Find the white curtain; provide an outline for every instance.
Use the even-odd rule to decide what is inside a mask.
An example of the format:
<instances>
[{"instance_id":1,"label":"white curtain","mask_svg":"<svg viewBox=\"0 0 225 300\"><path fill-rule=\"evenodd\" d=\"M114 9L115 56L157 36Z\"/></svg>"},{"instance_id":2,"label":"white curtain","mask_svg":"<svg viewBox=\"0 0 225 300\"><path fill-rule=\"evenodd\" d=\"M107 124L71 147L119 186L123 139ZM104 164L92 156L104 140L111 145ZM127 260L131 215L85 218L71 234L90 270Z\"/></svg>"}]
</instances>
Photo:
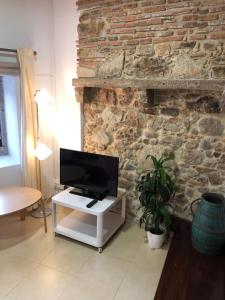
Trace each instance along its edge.
<instances>
[{"instance_id":1,"label":"white curtain","mask_svg":"<svg viewBox=\"0 0 225 300\"><path fill-rule=\"evenodd\" d=\"M32 49L22 48L17 50L19 61L21 73L20 72L21 92L21 152L23 185L26 186L35 188L40 189L40 178L39 165L33 154L34 149L36 145L37 137L37 120L35 103L34 99L35 91L35 83L34 60L34 55Z\"/></svg>"}]
</instances>

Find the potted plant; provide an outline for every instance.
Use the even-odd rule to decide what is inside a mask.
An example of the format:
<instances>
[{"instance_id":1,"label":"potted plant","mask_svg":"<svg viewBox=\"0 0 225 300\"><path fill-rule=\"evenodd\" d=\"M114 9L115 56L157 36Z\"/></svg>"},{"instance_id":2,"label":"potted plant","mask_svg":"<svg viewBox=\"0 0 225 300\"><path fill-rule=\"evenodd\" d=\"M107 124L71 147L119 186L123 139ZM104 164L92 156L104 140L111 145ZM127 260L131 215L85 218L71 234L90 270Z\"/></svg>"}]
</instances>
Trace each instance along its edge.
<instances>
[{"instance_id":1,"label":"potted plant","mask_svg":"<svg viewBox=\"0 0 225 300\"><path fill-rule=\"evenodd\" d=\"M145 159L151 159L153 163L153 169L146 172L142 175L138 185L139 197L140 205L139 209L143 210L139 221L141 226L144 222L145 226L145 230L147 233L149 243L151 248L159 248L163 245L166 235L169 231L171 225L172 219L171 217L169 200L174 196L175 192L175 186L172 178L168 172L173 170L164 164L168 161L172 159L172 156L163 156L159 159L152 155L148 155Z\"/></svg>"}]
</instances>

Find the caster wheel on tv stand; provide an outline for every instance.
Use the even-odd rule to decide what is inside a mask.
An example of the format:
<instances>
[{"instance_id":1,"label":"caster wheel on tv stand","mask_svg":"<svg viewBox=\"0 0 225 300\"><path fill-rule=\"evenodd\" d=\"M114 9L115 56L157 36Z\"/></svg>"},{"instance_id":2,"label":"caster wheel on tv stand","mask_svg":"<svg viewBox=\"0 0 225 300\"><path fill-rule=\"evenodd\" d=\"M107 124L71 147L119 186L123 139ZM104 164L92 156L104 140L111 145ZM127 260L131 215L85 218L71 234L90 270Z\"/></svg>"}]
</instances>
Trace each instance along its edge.
<instances>
[{"instance_id":1,"label":"caster wheel on tv stand","mask_svg":"<svg viewBox=\"0 0 225 300\"><path fill-rule=\"evenodd\" d=\"M100 247L99 249L98 247L98 253L102 253L103 251L104 250Z\"/></svg>"}]
</instances>

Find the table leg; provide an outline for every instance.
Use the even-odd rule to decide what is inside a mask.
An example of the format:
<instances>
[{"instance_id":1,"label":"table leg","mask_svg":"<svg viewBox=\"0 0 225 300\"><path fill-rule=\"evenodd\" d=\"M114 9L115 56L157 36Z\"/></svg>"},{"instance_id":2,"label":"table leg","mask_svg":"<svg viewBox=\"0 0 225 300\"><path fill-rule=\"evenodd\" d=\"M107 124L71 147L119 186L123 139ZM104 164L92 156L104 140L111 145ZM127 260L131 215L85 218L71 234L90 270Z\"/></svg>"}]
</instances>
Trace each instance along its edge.
<instances>
[{"instance_id":1,"label":"table leg","mask_svg":"<svg viewBox=\"0 0 225 300\"><path fill-rule=\"evenodd\" d=\"M57 222L56 217L56 205L52 200L52 221L53 229L55 232L56 222Z\"/></svg>"},{"instance_id":2,"label":"table leg","mask_svg":"<svg viewBox=\"0 0 225 300\"><path fill-rule=\"evenodd\" d=\"M20 220L23 221L25 220L26 214L26 209L22 209L24 210L21 210L20 215Z\"/></svg>"},{"instance_id":3,"label":"table leg","mask_svg":"<svg viewBox=\"0 0 225 300\"><path fill-rule=\"evenodd\" d=\"M98 215L97 218L97 244L100 248L102 246L103 242L103 215L101 214L102 215Z\"/></svg>"},{"instance_id":4,"label":"table leg","mask_svg":"<svg viewBox=\"0 0 225 300\"><path fill-rule=\"evenodd\" d=\"M122 207L121 216L125 222L126 214L126 201L125 197L123 198L122 198L121 202L122 200Z\"/></svg>"},{"instance_id":5,"label":"table leg","mask_svg":"<svg viewBox=\"0 0 225 300\"><path fill-rule=\"evenodd\" d=\"M45 210L45 209L44 201L41 197L40 202L44 217L44 224L45 232L47 232L47 224Z\"/></svg>"}]
</instances>

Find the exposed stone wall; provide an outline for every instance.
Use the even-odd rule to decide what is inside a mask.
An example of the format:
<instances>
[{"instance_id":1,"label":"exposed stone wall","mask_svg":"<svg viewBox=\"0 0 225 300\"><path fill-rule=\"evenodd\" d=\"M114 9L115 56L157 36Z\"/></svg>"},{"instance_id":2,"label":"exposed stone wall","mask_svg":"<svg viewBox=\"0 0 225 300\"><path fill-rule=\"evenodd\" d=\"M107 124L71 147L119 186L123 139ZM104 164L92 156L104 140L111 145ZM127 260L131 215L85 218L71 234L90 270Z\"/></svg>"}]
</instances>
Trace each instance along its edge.
<instances>
[{"instance_id":1,"label":"exposed stone wall","mask_svg":"<svg viewBox=\"0 0 225 300\"><path fill-rule=\"evenodd\" d=\"M116 155L120 157L120 176L119 185L127 189L126 197L131 211L135 214L138 204L136 186L141 173L151 165L146 160L146 155L151 154L158 156L164 153L173 153L175 158L172 164L175 169L178 192L174 201L175 213L186 218L190 217L189 203L199 197L203 192L210 191L225 192L225 116L223 112L224 104L221 100L221 95L214 93L196 93L180 91L166 91L156 92L154 104L151 97L146 91L130 89L116 89L110 90L90 88L85 92L84 113L84 147L85 151Z\"/></svg>"},{"instance_id":2,"label":"exposed stone wall","mask_svg":"<svg viewBox=\"0 0 225 300\"><path fill-rule=\"evenodd\" d=\"M225 0L153 0L149 1L145 0L77 0L77 6L81 10L80 23L78 29L79 33L78 50L79 63L78 74L81 77L120 78L152 78L225 78L225 58L224 51L225 29Z\"/></svg>"},{"instance_id":3,"label":"exposed stone wall","mask_svg":"<svg viewBox=\"0 0 225 300\"><path fill-rule=\"evenodd\" d=\"M173 152L175 156L174 162L178 186L178 190L174 205L176 214L186 218L190 217L189 206L190 202L206 191L220 191L225 193L225 135L224 130L225 122L223 109L224 105L220 93L181 91L155 91L154 98L151 91L134 90L128 87L125 89L113 89L109 90L85 88L84 97L84 149L88 151L116 155L120 156L120 186L127 188L126 195L131 211L135 213L138 204L136 188L137 181L141 173L149 166L145 159L147 154L154 154L158 156L164 153ZM81 12L80 21L78 28L79 35L78 48L78 77L109 78L150 79L225 79L225 0L78 0L77 5Z\"/></svg>"}]
</instances>

